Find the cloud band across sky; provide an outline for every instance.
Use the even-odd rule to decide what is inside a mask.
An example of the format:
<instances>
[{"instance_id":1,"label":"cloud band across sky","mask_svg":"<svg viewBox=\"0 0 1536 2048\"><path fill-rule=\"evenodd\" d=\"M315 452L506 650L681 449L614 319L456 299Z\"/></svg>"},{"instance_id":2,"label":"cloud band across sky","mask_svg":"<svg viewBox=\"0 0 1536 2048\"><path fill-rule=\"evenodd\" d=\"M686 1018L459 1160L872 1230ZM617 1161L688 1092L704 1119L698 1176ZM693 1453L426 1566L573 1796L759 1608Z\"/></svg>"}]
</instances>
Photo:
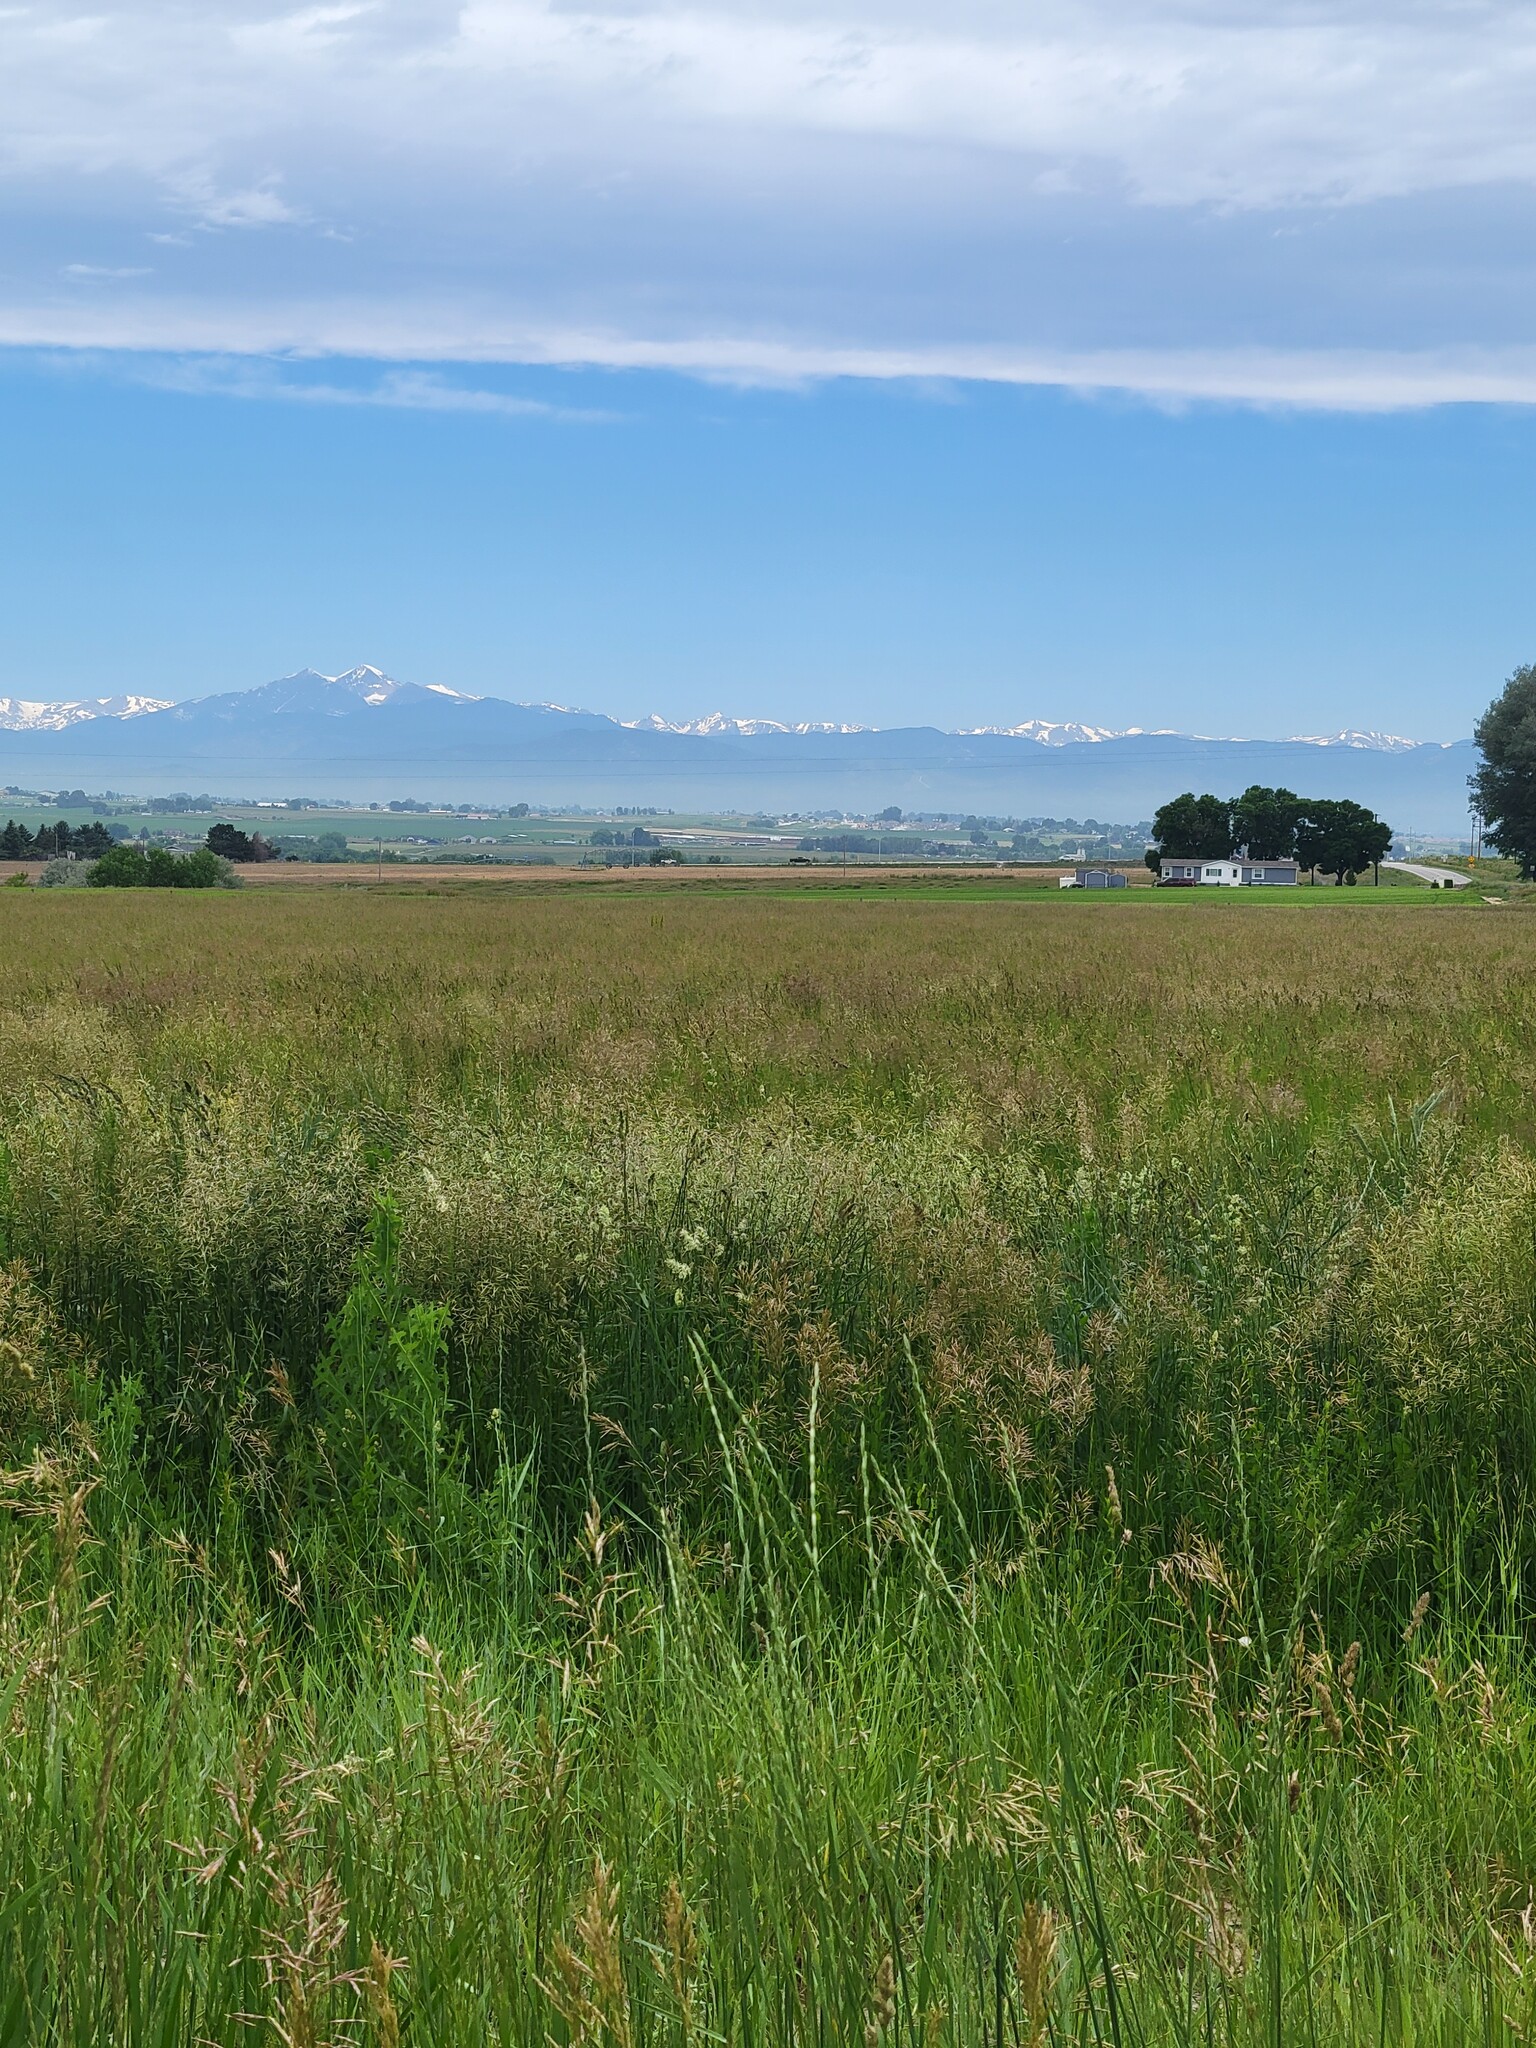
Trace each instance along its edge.
<instances>
[{"instance_id":1,"label":"cloud band across sky","mask_svg":"<svg viewBox=\"0 0 1536 2048\"><path fill-rule=\"evenodd\" d=\"M1019 7L996 0L879 0L835 14L822 0L738 0L736 5L387 0L285 10L253 0L125 0L109 12L44 0L0 9L0 342L30 347L653 367L748 383L843 377L976 379L1362 411L1453 402L1536 403L1536 322L1529 261L1536 210L1536 12L1505 6L1268 0L1242 11L1194 0ZM385 384L379 403L436 404L435 387Z\"/></svg>"}]
</instances>

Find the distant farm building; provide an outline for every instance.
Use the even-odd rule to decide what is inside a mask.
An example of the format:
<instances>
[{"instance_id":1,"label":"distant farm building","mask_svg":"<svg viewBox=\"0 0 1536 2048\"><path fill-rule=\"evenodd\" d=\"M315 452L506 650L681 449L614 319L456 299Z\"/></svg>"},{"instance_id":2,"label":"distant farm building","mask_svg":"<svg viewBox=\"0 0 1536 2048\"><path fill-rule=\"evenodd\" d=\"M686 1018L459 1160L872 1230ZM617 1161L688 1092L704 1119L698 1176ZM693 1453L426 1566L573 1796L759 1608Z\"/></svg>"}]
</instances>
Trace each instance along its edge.
<instances>
[{"instance_id":1,"label":"distant farm building","mask_svg":"<svg viewBox=\"0 0 1536 2048\"><path fill-rule=\"evenodd\" d=\"M1233 859L1206 861L1165 858L1161 861L1160 878L1163 883L1178 886L1295 886L1299 878L1298 863L1292 859L1275 859L1264 861Z\"/></svg>"},{"instance_id":2,"label":"distant farm building","mask_svg":"<svg viewBox=\"0 0 1536 2048\"><path fill-rule=\"evenodd\" d=\"M1059 887L1066 888L1109 889L1127 887L1127 880L1125 874L1107 870L1079 866L1071 877L1062 877Z\"/></svg>"}]
</instances>

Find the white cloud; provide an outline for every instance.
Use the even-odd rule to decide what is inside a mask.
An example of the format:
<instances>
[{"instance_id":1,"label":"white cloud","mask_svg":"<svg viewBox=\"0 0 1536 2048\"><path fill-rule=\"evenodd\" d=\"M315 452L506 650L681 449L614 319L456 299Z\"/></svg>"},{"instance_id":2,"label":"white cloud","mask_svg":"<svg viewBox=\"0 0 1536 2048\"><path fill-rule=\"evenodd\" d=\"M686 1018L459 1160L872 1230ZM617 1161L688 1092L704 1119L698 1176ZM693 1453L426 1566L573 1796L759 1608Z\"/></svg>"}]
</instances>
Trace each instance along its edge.
<instances>
[{"instance_id":1,"label":"white cloud","mask_svg":"<svg viewBox=\"0 0 1536 2048\"><path fill-rule=\"evenodd\" d=\"M101 371L115 363L136 381L169 390L274 402L480 413L589 422L612 421L614 411L566 407L453 383L431 370L387 370L372 383L321 381L299 369L305 358L334 354L359 362L390 357L484 365L670 372L725 386L792 388L838 379L908 383L940 398L966 382L1063 389L1089 396L1121 394L1172 407L1202 402L1312 411L1387 412L1456 404L1536 405L1536 347L1426 350L1158 350L1032 351L994 346L944 346L928 349L842 348L724 337L655 341L594 332L560 331L475 334L469 320L403 324L384 306L336 308L322 322L324 343L307 330L308 312L290 326L272 309L234 344L206 319L170 321L154 310L137 327L118 318L51 318L0 311L0 345L56 350L58 365Z\"/></svg>"},{"instance_id":2,"label":"white cloud","mask_svg":"<svg viewBox=\"0 0 1536 2048\"><path fill-rule=\"evenodd\" d=\"M840 16L822 5L557 5L548 0L391 0L297 9L134 0L99 15L45 0L4 22L8 149L15 166L112 163L158 175L259 135L287 136L316 121L320 156L342 139L426 161L473 143L504 159L560 139L575 112L598 147L598 121L613 118L630 137L682 119L714 131L821 132L1100 160L1150 203L1254 206L1363 200L1536 175L1536 131L1528 116L1536 65L1536 18L1528 9L1440 0L1397 6L1275 4L1236 11L1153 0L1000 8L975 0L913 6L882 0Z\"/></svg>"},{"instance_id":3,"label":"white cloud","mask_svg":"<svg viewBox=\"0 0 1536 2048\"><path fill-rule=\"evenodd\" d=\"M288 205L275 190L280 178L274 173L255 184L236 190L220 190L216 178L206 171L196 171L166 180L167 192L203 226L210 228L258 228L294 224L305 221L305 211Z\"/></svg>"},{"instance_id":4,"label":"white cloud","mask_svg":"<svg viewBox=\"0 0 1536 2048\"><path fill-rule=\"evenodd\" d=\"M392 370L370 383L344 384L288 374L272 362L222 358L187 358L139 363L131 372L137 380L165 390L293 404L396 409L600 424L616 417L611 413L585 408L568 408L515 395L456 384L430 371Z\"/></svg>"},{"instance_id":5,"label":"white cloud","mask_svg":"<svg viewBox=\"0 0 1536 2048\"><path fill-rule=\"evenodd\" d=\"M290 347L393 355L661 362L714 375L888 374L873 365L913 362L913 375L988 374L1315 403L1409 402L1402 393L1525 392L1530 299L1524 250L1536 183L1536 10L1473 0L1270 0L1240 10L1208 0L811 0L680 6L673 0L369 0L287 9L268 0L123 0L109 13L41 0L0 17L0 217L34 214L98 248L113 231L176 246L178 219L211 231L139 296L95 315L13 286L4 331L28 342L230 350Z\"/></svg>"}]
</instances>

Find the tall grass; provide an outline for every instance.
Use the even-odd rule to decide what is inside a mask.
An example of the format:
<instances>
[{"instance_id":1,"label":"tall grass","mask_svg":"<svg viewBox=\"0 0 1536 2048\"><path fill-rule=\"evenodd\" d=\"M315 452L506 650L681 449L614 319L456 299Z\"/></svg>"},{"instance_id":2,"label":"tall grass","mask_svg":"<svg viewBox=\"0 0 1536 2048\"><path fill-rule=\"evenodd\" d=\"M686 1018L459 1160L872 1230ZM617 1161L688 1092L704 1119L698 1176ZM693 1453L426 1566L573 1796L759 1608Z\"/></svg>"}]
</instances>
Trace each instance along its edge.
<instances>
[{"instance_id":1,"label":"tall grass","mask_svg":"<svg viewBox=\"0 0 1536 2048\"><path fill-rule=\"evenodd\" d=\"M0 1498L0 2038L14 2041L1144 2043L1525 2039L1536 2016L1536 1800L1528 1790L1536 1188L1528 1105L1536 992L1524 921L1401 908L1366 914L798 900L560 900L507 896L8 904L0 1063Z\"/></svg>"}]
</instances>

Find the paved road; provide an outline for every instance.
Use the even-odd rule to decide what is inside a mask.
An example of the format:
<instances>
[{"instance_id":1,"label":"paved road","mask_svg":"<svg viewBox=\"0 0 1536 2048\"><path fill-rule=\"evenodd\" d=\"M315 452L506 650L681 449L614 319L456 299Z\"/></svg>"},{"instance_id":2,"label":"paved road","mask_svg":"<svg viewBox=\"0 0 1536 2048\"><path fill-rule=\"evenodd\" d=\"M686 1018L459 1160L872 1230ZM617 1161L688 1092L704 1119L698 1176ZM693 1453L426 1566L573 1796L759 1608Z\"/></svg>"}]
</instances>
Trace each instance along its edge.
<instances>
[{"instance_id":1,"label":"paved road","mask_svg":"<svg viewBox=\"0 0 1536 2048\"><path fill-rule=\"evenodd\" d=\"M1457 888L1470 886L1471 877L1438 867L1398 860L1382 860L1381 867L1407 873L1425 882L1448 883Z\"/></svg>"}]
</instances>

